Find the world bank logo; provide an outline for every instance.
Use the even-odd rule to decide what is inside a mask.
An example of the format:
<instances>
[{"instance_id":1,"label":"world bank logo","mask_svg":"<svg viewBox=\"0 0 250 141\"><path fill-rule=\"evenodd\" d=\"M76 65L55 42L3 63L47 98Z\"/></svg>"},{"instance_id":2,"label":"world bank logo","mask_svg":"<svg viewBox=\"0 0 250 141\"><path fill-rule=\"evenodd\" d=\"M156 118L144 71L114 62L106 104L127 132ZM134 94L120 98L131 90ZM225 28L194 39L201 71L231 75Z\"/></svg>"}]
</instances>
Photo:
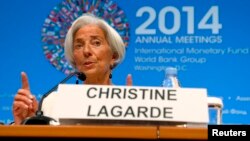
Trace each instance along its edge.
<instances>
[{"instance_id":1,"label":"world bank logo","mask_svg":"<svg viewBox=\"0 0 250 141\"><path fill-rule=\"evenodd\" d=\"M59 4L53 8L53 9L45 20L42 29L42 43L43 51L45 56L54 67L59 70L66 74L71 73L75 71L74 69L67 61L64 54L64 42L67 32L74 20L75 20L84 13L91 13L106 20L114 29L116 29L123 39L127 47L129 40L129 24L125 14L123 10L115 3L109 0L64 0Z\"/></svg>"}]
</instances>

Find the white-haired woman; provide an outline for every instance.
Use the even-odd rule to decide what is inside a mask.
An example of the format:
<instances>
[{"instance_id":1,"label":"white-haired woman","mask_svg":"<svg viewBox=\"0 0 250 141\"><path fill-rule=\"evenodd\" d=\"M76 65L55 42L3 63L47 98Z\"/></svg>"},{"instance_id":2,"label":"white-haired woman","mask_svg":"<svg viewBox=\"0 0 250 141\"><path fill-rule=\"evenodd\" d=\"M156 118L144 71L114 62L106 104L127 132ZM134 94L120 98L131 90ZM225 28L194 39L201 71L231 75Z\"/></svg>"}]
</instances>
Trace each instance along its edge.
<instances>
[{"instance_id":1,"label":"white-haired woman","mask_svg":"<svg viewBox=\"0 0 250 141\"><path fill-rule=\"evenodd\" d=\"M83 72L86 76L85 84L112 85L112 71L123 59L125 55L125 47L124 43L122 39L115 29L114 29L102 19L95 16L91 14L84 14L75 20L67 33L64 46L65 46L65 53L66 57L73 67L79 72ZM14 120L15 124L21 124L22 121L28 117L34 116L36 111L38 107L38 103L35 97L31 92L29 88L28 77L23 71L21 74L22 80L22 88L18 90L13 103L13 110ZM42 108L45 116L52 116L53 118L53 113L51 112L56 94L50 94L44 101ZM132 85L132 80L131 75L127 75L127 85Z\"/></svg>"}]
</instances>

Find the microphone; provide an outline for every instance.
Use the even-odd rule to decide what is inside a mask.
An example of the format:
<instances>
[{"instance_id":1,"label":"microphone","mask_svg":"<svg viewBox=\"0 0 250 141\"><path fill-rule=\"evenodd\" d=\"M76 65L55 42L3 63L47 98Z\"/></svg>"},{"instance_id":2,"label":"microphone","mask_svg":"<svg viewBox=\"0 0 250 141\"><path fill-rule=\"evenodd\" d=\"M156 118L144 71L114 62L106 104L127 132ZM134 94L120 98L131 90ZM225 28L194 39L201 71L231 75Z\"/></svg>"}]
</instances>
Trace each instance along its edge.
<instances>
[{"instance_id":1,"label":"microphone","mask_svg":"<svg viewBox=\"0 0 250 141\"><path fill-rule=\"evenodd\" d=\"M43 100L55 90L57 89L59 84L63 84L64 83L68 80L75 75L78 76L76 77L82 81L85 81L86 77L87 76L83 73L79 72L75 72L69 75L64 79L56 85L43 95L40 101L38 106L38 110L36 111L36 115L32 117L29 117L23 120L21 124L26 125L50 125L50 122L57 122L56 120L50 117L45 116L43 115L42 106Z\"/></svg>"}]
</instances>

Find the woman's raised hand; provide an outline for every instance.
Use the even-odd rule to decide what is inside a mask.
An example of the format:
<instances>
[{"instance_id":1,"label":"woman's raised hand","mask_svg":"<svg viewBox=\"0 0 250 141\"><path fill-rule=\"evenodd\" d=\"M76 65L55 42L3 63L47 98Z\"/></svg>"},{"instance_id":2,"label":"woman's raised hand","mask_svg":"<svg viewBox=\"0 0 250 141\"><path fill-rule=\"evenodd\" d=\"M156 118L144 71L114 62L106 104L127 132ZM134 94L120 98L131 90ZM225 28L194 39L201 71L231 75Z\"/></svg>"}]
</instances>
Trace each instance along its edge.
<instances>
[{"instance_id":1,"label":"woman's raised hand","mask_svg":"<svg viewBox=\"0 0 250 141\"><path fill-rule=\"evenodd\" d=\"M37 111L38 106L38 102L35 97L31 92L30 89L27 75L25 74L27 73L22 72L21 74L22 84L22 88L18 90L16 95L15 95L12 109L13 113L14 119L15 124L21 124L21 123L25 118L29 117L34 116L36 111Z\"/></svg>"}]
</instances>

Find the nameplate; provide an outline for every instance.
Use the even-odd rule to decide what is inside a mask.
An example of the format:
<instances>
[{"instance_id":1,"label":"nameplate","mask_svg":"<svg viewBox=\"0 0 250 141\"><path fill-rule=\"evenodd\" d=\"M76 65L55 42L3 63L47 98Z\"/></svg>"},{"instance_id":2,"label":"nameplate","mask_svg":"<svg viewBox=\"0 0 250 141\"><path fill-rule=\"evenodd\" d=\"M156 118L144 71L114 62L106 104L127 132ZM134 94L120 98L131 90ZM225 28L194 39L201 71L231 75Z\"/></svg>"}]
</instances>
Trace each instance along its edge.
<instances>
[{"instance_id":1,"label":"nameplate","mask_svg":"<svg viewBox=\"0 0 250 141\"><path fill-rule=\"evenodd\" d=\"M58 94L54 110L55 115L60 119L75 119L98 120L118 120L141 121L180 122L203 123L208 123L207 90L202 88L179 88L177 89L158 87L124 86L114 86L92 85L82 85L60 84L58 88Z\"/></svg>"}]
</instances>

